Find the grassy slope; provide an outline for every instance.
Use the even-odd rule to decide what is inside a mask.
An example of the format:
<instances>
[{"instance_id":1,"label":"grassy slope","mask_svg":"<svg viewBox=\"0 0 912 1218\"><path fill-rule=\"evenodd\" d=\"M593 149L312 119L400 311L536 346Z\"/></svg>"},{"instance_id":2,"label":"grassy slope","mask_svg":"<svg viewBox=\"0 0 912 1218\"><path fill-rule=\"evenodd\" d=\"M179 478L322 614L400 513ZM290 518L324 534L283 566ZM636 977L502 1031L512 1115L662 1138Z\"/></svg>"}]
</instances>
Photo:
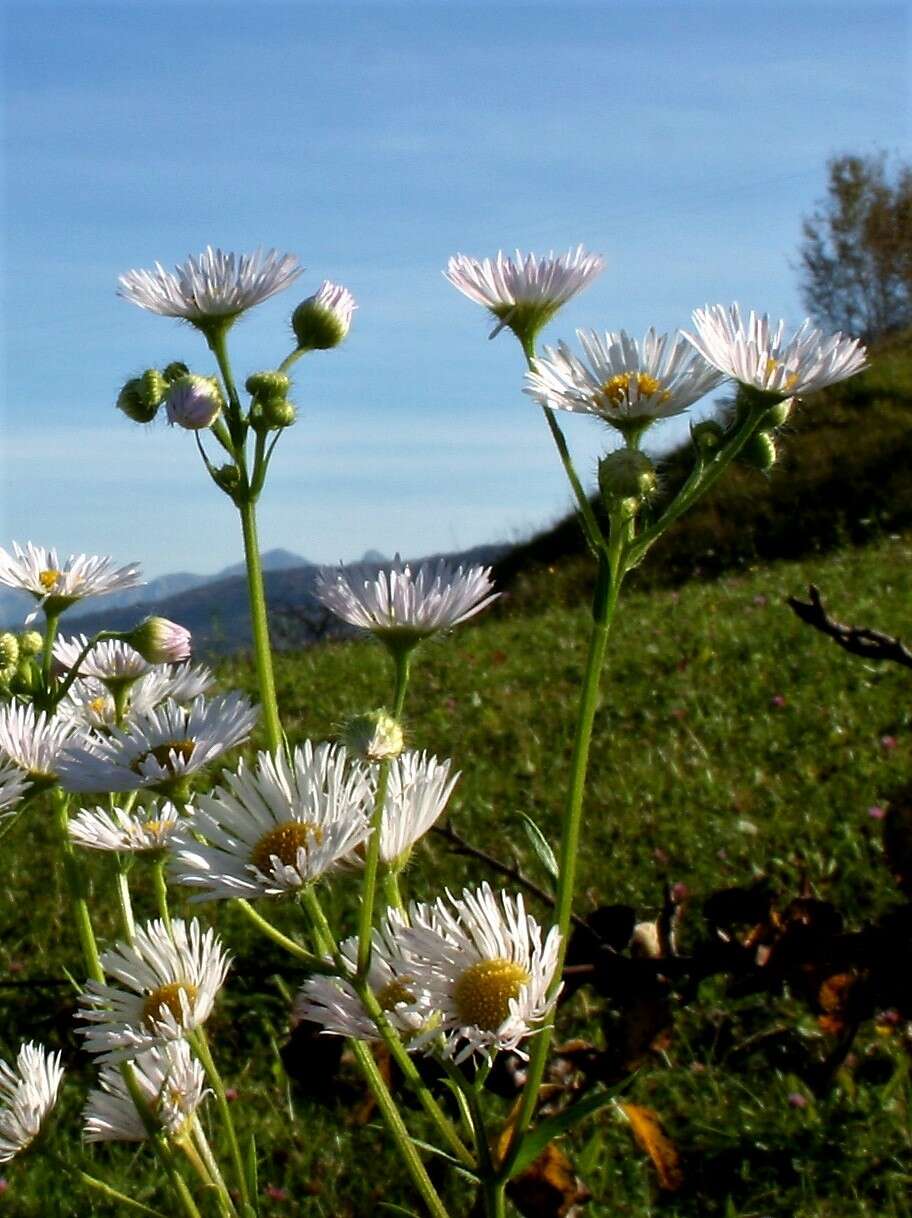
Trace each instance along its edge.
<instances>
[{"instance_id":1,"label":"grassy slope","mask_svg":"<svg viewBox=\"0 0 912 1218\"><path fill-rule=\"evenodd\" d=\"M654 913L664 878L686 883L696 896L763 871L789 891L800 873L859 920L893 896L869 808L912 777L908 675L897 669L870 670L798 624L781 599L815 580L841 615L897 632L907 630L912 578L912 540L900 539L805 562L768 566L710 583L632 594L623 600L595 732L580 907L627 899ZM638 1075L632 1098L657 1106L684 1152L687 1184L680 1197L657 1199L652 1171L610 1109L591 1124L574 1148L594 1197L590 1215L756 1218L910 1218L910 1096L894 1038L865 1033L855 1065L829 1100L798 1109L788 1104L797 1081L759 1057L745 1072L731 1070L725 1045L783 1018L811 1039L818 1035L811 1019L782 999L772 1010L758 998L733 1004L707 985L699 1008L684 1015L669 1050ZM452 806L454 824L479 844L536 872L524 849L516 813L529 812L553 840L557 836L576 690L585 647L586 613L558 607L521 617L515 599L501 614L427 648L417 669L407 714L413 743L453 757L464 773ZM287 1189L288 1199L265 1199L264 1214L362 1216L375 1212L378 1193L405 1200L376 1128L352 1125L353 1098L343 1093L330 1114L286 1084L274 1053L287 1030L287 1009L273 976L293 991L298 976L277 953L256 943L229 910L213 911L237 955L232 983L212 1025L244 1121L246 1100L261 1122L261 1181ZM34 815L5 838L0 980L18 982L77 969L74 937L62 921L63 899L45 821ZM280 695L291 737L326 736L346 713L389 697L383 653L369 642L320 647L279 661ZM55 1143L67 1156L76 1153L75 1118L88 1075L74 1048L69 990L59 986L40 990L0 988L0 1053L32 1034L63 1048L74 1069L66 1108L73 1122ZM73 1198L71 1183L46 1162L36 1158L9 1166L0 1212L30 1217L117 1214L109 1204ZM409 876L410 892L419 897L482 875L433 842L421 849ZM90 1153L98 1167L152 1197L156 1174L143 1151L104 1148ZM241 658L223 665L224 683L254 689L252 668ZM335 884L329 901L339 919L351 919L352 889L345 881ZM592 1008L584 995L564 1013L562 1032L576 1030ZM102 861L94 867L99 894L109 896L110 871ZM458 1215L466 1212L458 1184L449 1184ZM140 914L148 909L148 894L140 882ZM541 584L535 605L550 600Z\"/></svg>"}]
</instances>

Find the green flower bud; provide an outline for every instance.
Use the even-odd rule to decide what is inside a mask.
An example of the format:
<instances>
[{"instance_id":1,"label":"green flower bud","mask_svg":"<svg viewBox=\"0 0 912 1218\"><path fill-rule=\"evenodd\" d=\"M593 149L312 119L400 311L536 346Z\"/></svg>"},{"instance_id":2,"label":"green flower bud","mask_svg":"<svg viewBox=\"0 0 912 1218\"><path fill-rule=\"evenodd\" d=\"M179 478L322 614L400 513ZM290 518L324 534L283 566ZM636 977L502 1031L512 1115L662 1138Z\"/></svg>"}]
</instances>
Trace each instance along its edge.
<instances>
[{"instance_id":1,"label":"green flower bud","mask_svg":"<svg viewBox=\"0 0 912 1218\"><path fill-rule=\"evenodd\" d=\"M191 651L191 633L183 627L163 617L153 616L146 619L131 631L124 635L124 640L149 662L154 664L182 662L189 659Z\"/></svg>"},{"instance_id":2,"label":"green flower bud","mask_svg":"<svg viewBox=\"0 0 912 1218\"><path fill-rule=\"evenodd\" d=\"M240 475L238 469L234 464L228 463L214 470L213 477L217 485L229 495L233 495L240 485Z\"/></svg>"},{"instance_id":3,"label":"green flower bud","mask_svg":"<svg viewBox=\"0 0 912 1218\"><path fill-rule=\"evenodd\" d=\"M225 405L219 382L215 378L187 374L171 384L165 403L169 423L190 430L202 430L212 425Z\"/></svg>"},{"instance_id":4,"label":"green flower bud","mask_svg":"<svg viewBox=\"0 0 912 1218\"><path fill-rule=\"evenodd\" d=\"M768 472L776 462L777 454L774 440L765 432L757 432L748 442L739 455L741 462L761 472Z\"/></svg>"},{"instance_id":5,"label":"green flower bud","mask_svg":"<svg viewBox=\"0 0 912 1218\"><path fill-rule=\"evenodd\" d=\"M356 307L353 297L345 288L326 281L321 286L318 292L304 300L295 310L292 316L292 327L300 349L308 350L332 348L341 343L349 331L353 312Z\"/></svg>"},{"instance_id":6,"label":"green flower bud","mask_svg":"<svg viewBox=\"0 0 912 1218\"><path fill-rule=\"evenodd\" d=\"M116 403L117 408L135 423L148 424L154 419L158 408L157 404L150 406L143 385L142 378L133 378L124 385L119 394Z\"/></svg>"},{"instance_id":7,"label":"green flower bud","mask_svg":"<svg viewBox=\"0 0 912 1218\"><path fill-rule=\"evenodd\" d=\"M140 392L147 408L157 410L167 393L168 383L162 373L156 369L147 369L140 378Z\"/></svg>"},{"instance_id":8,"label":"green flower bud","mask_svg":"<svg viewBox=\"0 0 912 1218\"><path fill-rule=\"evenodd\" d=\"M254 397L264 402L275 399L284 399L290 387L290 379L282 373L277 371L264 371L251 374L246 381L246 390Z\"/></svg>"},{"instance_id":9,"label":"green flower bud","mask_svg":"<svg viewBox=\"0 0 912 1218\"><path fill-rule=\"evenodd\" d=\"M352 716L345 724L341 734L341 740L350 754L370 763L376 763L399 756L404 746L403 732L399 723L384 708Z\"/></svg>"},{"instance_id":10,"label":"green flower bud","mask_svg":"<svg viewBox=\"0 0 912 1218\"><path fill-rule=\"evenodd\" d=\"M180 361L175 361L168 364L163 371L164 378L169 385L189 373L189 369L187 365Z\"/></svg>"},{"instance_id":11,"label":"green flower bud","mask_svg":"<svg viewBox=\"0 0 912 1218\"><path fill-rule=\"evenodd\" d=\"M281 429L293 425L296 420L296 410L292 403L282 399L265 401L262 405L262 414L263 422L269 429Z\"/></svg>"},{"instance_id":12,"label":"green flower bud","mask_svg":"<svg viewBox=\"0 0 912 1218\"><path fill-rule=\"evenodd\" d=\"M620 500L632 500L641 502L654 493L657 483L654 465L646 455L638 450L623 448L607 455L599 461L598 480L603 502L609 508Z\"/></svg>"},{"instance_id":13,"label":"green flower bud","mask_svg":"<svg viewBox=\"0 0 912 1218\"><path fill-rule=\"evenodd\" d=\"M20 650L19 643L15 635L9 632L2 632L0 636L0 671L15 670L19 660Z\"/></svg>"},{"instance_id":14,"label":"green flower bud","mask_svg":"<svg viewBox=\"0 0 912 1218\"><path fill-rule=\"evenodd\" d=\"M784 425L791 415L795 402L795 398L786 398L769 409L762 422L762 431L767 432L772 431Z\"/></svg>"},{"instance_id":15,"label":"green flower bud","mask_svg":"<svg viewBox=\"0 0 912 1218\"><path fill-rule=\"evenodd\" d=\"M691 426L691 438L696 448L702 453L708 456L713 454L724 444L725 432L723 427L715 421L707 420Z\"/></svg>"},{"instance_id":16,"label":"green flower bud","mask_svg":"<svg viewBox=\"0 0 912 1218\"><path fill-rule=\"evenodd\" d=\"M44 643L43 637L39 631L26 631L20 635L18 642L21 656L30 656L38 654L42 651Z\"/></svg>"}]
</instances>

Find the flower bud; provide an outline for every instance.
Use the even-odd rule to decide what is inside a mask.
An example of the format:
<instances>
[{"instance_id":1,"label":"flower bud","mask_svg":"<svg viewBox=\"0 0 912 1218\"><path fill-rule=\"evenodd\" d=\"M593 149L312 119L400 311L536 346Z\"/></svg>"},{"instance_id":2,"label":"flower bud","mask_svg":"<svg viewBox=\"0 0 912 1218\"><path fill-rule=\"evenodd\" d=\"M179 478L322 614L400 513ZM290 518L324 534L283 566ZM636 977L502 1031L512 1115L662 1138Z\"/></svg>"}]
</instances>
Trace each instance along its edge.
<instances>
[{"instance_id":1,"label":"flower bud","mask_svg":"<svg viewBox=\"0 0 912 1218\"><path fill-rule=\"evenodd\" d=\"M150 423L154 419L158 409L158 405L150 405L141 378L134 378L126 382L119 394L115 406L134 422L144 424Z\"/></svg>"},{"instance_id":2,"label":"flower bud","mask_svg":"<svg viewBox=\"0 0 912 1218\"><path fill-rule=\"evenodd\" d=\"M764 432L757 432L747 443L739 455L742 463L762 472L768 472L776 462L777 454L775 443L771 436Z\"/></svg>"},{"instance_id":3,"label":"flower bud","mask_svg":"<svg viewBox=\"0 0 912 1218\"><path fill-rule=\"evenodd\" d=\"M376 763L399 756L404 746L403 732L399 723L384 708L352 716L345 724L341 734L341 740L350 754L370 763Z\"/></svg>"},{"instance_id":4,"label":"flower bud","mask_svg":"<svg viewBox=\"0 0 912 1218\"><path fill-rule=\"evenodd\" d=\"M619 500L632 499L638 502L647 499L656 490L656 477L654 465L645 454L637 450L624 448L608 454L599 461L598 470L599 487L606 506L611 506Z\"/></svg>"},{"instance_id":5,"label":"flower bud","mask_svg":"<svg viewBox=\"0 0 912 1218\"><path fill-rule=\"evenodd\" d=\"M43 637L39 631L26 631L20 635L18 642L21 656L29 656L36 655L43 650L44 642Z\"/></svg>"},{"instance_id":6,"label":"flower bud","mask_svg":"<svg viewBox=\"0 0 912 1218\"><path fill-rule=\"evenodd\" d=\"M290 387L290 379L284 374L277 371L265 371L252 374L246 379L246 390L254 397L264 402L276 399L280 400L285 398Z\"/></svg>"},{"instance_id":7,"label":"flower bud","mask_svg":"<svg viewBox=\"0 0 912 1218\"><path fill-rule=\"evenodd\" d=\"M709 456L715 453L724 444L725 430L718 422L707 420L691 426L691 437L695 446L702 454Z\"/></svg>"},{"instance_id":8,"label":"flower bud","mask_svg":"<svg viewBox=\"0 0 912 1218\"><path fill-rule=\"evenodd\" d=\"M15 635L9 632L2 632L0 636L0 671L6 673L16 668L19 660L20 650L19 643Z\"/></svg>"},{"instance_id":9,"label":"flower bud","mask_svg":"<svg viewBox=\"0 0 912 1218\"><path fill-rule=\"evenodd\" d=\"M171 385L166 400L166 408L169 422L190 430L200 430L211 426L223 408L224 402L221 391L216 381L212 378L189 374L181 377Z\"/></svg>"},{"instance_id":10,"label":"flower bud","mask_svg":"<svg viewBox=\"0 0 912 1218\"><path fill-rule=\"evenodd\" d=\"M274 399L262 403L262 419L265 426L271 429L281 429L291 426L296 420L296 410L291 402L281 399Z\"/></svg>"},{"instance_id":11,"label":"flower bud","mask_svg":"<svg viewBox=\"0 0 912 1218\"><path fill-rule=\"evenodd\" d=\"M190 632L183 627L165 618L153 616L146 619L131 631L124 635L124 640L150 663L174 663L189 659L191 637Z\"/></svg>"},{"instance_id":12,"label":"flower bud","mask_svg":"<svg viewBox=\"0 0 912 1218\"><path fill-rule=\"evenodd\" d=\"M147 369L140 378L140 392L143 396L144 404L149 408L157 411L168 391L168 383L162 373L157 369Z\"/></svg>"},{"instance_id":13,"label":"flower bud","mask_svg":"<svg viewBox=\"0 0 912 1218\"><path fill-rule=\"evenodd\" d=\"M180 361L175 361L168 364L163 371L164 378L169 385L189 373L189 369L187 365Z\"/></svg>"},{"instance_id":14,"label":"flower bud","mask_svg":"<svg viewBox=\"0 0 912 1218\"><path fill-rule=\"evenodd\" d=\"M303 301L294 311L291 324L300 348L306 350L331 348L342 342L350 328L353 311L357 307L351 294L343 287L325 280L317 292Z\"/></svg>"},{"instance_id":15,"label":"flower bud","mask_svg":"<svg viewBox=\"0 0 912 1218\"><path fill-rule=\"evenodd\" d=\"M784 425L791 415L795 402L795 398L786 398L775 405L768 410L762 422L762 431L767 432L772 431Z\"/></svg>"}]
</instances>

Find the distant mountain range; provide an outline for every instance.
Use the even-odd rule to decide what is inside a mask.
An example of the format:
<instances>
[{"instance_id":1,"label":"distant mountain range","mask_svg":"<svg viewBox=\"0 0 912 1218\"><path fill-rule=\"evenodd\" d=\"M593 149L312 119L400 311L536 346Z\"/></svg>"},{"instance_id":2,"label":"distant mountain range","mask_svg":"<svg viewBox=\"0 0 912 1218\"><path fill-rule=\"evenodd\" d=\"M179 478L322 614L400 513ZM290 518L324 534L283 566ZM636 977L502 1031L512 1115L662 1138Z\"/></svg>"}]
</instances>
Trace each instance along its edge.
<instances>
[{"instance_id":1,"label":"distant mountain range","mask_svg":"<svg viewBox=\"0 0 912 1218\"><path fill-rule=\"evenodd\" d=\"M178 622L193 633L194 654L235 651L251 645L245 565L239 562L210 577L181 573L163 576L135 589L74 605L63 618L61 634L84 633L90 635L103 629L128 630L145 616L157 614ZM264 580L273 636L277 646L302 646L324 637L343 637L353 632L326 612L313 596L313 586L321 565L279 548L262 554ZM30 596L5 589L0 592L0 620L14 628L21 628L23 619L35 602ZM456 554L434 555L427 562L442 557L456 563L489 565L499 560L510 547L503 545L486 545ZM345 566L368 579L389 560L373 549L359 562Z\"/></svg>"}]
</instances>

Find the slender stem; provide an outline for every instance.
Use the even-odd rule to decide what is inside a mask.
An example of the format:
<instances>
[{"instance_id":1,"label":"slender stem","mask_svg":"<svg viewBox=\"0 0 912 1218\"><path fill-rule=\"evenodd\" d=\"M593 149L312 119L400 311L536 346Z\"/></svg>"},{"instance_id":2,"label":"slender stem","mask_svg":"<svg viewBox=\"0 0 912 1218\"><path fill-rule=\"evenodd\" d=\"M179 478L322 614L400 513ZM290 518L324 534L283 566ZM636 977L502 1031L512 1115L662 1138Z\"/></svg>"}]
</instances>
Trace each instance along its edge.
<instances>
[{"instance_id":1,"label":"slender stem","mask_svg":"<svg viewBox=\"0 0 912 1218\"><path fill-rule=\"evenodd\" d=\"M399 1153L405 1162L430 1214L437 1218L450 1218L427 1173L423 1163L383 1079L368 1046L360 1041L351 1041L352 1050L394 1139Z\"/></svg>"},{"instance_id":2,"label":"slender stem","mask_svg":"<svg viewBox=\"0 0 912 1218\"><path fill-rule=\"evenodd\" d=\"M484 1181L483 1187L486 1211L488 1218L505 1218L505 1180L499 1178Z\"/></svg>"},{"instance_id":3,"label":"slender stem","mask_svg":"<svg viewBox=\"0 0 912 1218\"><path fill-rule=\"evenodd\" d=\"M165 876L166 857L156 858L153 867L153 881L157 908L161 919L165 926L169 935L173 934L168 902L167 887Z\"/></svg>"},{"instance_id":4,"label":"slender stem","mask_svg":"<svg viewBox=\"0 0 912 1218\"><path fill-rule=\"evenodd\" d=\"M117 1202L121 1205L140 1213L156 1218L167 1218L162 1212L146 1205L121 1192L105 1182L94 1177L82 1170L77 1170L77 1178L88 1187ZM62 1167L68 1176L72 1170L70 1165L61 1163Z\"/></svg>"},{"instance_id":5,"label":"slender stem","mask_svg":"<svg viewBox=\"0 0 912 1218\"><path fill-rule=\"evenodd\" d=\"M128 868L122 855L117 855L117 894L125 937L129 944L133 944L135 937L135 926L128 877Z\"/></svg>"},{"instance_id":6,"label":"slender stem","mask_svg":"<svg viewBox=\"0 0 912 1218\"><path fill-rule=\"evenodd\" d=\"M173 1152L160 1128L160 1124L152 1112L147 1098L139 1084L132 1062L125 1061L120 1064L120 1072L133 1103L146 1131L148 1140L162 1165L175 1192L180 1200L188 1218L201 1218L199 1211L175 1163Z\"/></svg>"},{"instance_id":7,"label":"slender stem","mask_svg":"<svg viewBox=\"0 0 912 1218\"><path fill-rule=\"evenodd\" d=\"M282 362L279 366L278 371L284 373L304 354L313 349L306 347L298 347L289 354Z\"/></svg>"},{"instance_id":8,"label":"slender stem","mask_svg":"<svg viewBox=\"0 0 912 1218\"><path fill-rule=\"evenodd\" d=\"M103 983L104 977L87 901L88 885L82 865L77 856L69 836L68 797L59 787L54 787L51 796L53 809L60 837L65 877L70 895L85 966L88 974L93 980Z\"/></svg>"},{"instance_id":9,"label":"slender stem","mask_svg":"<svg viewBox=\"0 0 912 1218\"><path fill-rule=\"evenodd\" d=\"M56 637L60 614L45 612L46 624L44 646L44 651L42 657L42 673L45 698L50 698L50 689L53 654L53 647Z\"/></svg>"},{"instance_id":10,"label":"slender stem","mask_svg":"<svg viewBox=\"0 0 912 1218\"><path fill-rule=\"evenodd\" d=\"M282 743L282 731L277 703L265 597L256 526L255 503L248 499L238 505L241 518L247 571L248 589L255 659L259 678L261 702L268 746L271 753L277 753Z\"/></svg>"},{"instance_id":11,"label":"slender stem","mask_svg":"<svg viewBox=\"0 0 912 1218\"><path fill-rule=\"evenodd\" d=\"M89 640L81 650L74 662L70 666L66 677L61 685L55 692L53 702L55 706L64 698L79 675L80 666L91 650L100 642L123 637L122 632L110 631L100 631ZM50 674L48 667L45 674L45 686L49 689L48 685ZM50 645L44 658L47 666L50 653ZM56 618L53 625L56 633ZM48 639L52 637L49 632Z\"/></svg>"},{"instance_id":12,"label":"slender stem","mask_svg":"<svg viewBox=\"0 0 912 1218\"><path fill-rule=\"evenodd\" d=\"M223 1206L227 1213L236 1218L237 1212L208 1140L198 1118L194 1115L191 1128L193 1138L209 1174L219 1191Z\"/></svg>"},{"instance_id":13,"label":"slender stem","mask_svg":"<svg viewBox=\"0 0 912 1218\"><path fill-rule=\"evenodd\" d=\"M373 920L383 815L389 779L390 761L386 760L380 764L373 812L371 820L371 834L368 841L361 895L358 942L358 977L365 977L369 966L371 953ZM393 716L398 722L402 712L409 677L412 648L402 648L392 652L395 668L395 682Z\"/></svg>"},{"instance_id":14,"label":"slender stem","mask_svg":"<svg viewBox=\"0 0 912 1218\"><path fill-rule=\"evenodd\" d=\"M398 873L391 869L387 868L383 876L383 893L387 906L395 908L401 911L404 909L404 903L400 890Z\"/></svg>"},{"instance_id":15,"label":"slender stem","mask_svg":"<svg viewBox=\"0 0 912 1218\"><path fill-rule=\"evenodd\" d=\"M623 531L619 521L612 520L612 560L605 555L600 556L592 613L593 619L585 671L581 689L576 734L571 761L571 774L563 821L559 860L559 877L556 905L557 924L561 935L558 962L552 985L556 987L559 983L568 941L568 933L571 919L589 751L595 714L598 706L600 679L609 631L623 575ZM525 1085L510 1144L500 1168L499 1178L507 1181L534 1112L547 1061L552 1035L552 1026L546 1026L535 1038Z\"/></svg>"},{"instance_id":16,"label":"slender stem","mask_svg":"<svg viewBox=\"0 0 912 1218\"><path fill-rule=\"evenodd\" d=\"M215 1199L219 1209L221 1218L236 1218L236 1211L232 1205L230 1211L225 1204L226 1199L230 1202L226 1189L224 1195L213 1178L207 1165L188 1133L175 1139L173 1144L181 1150L196 1173L202 1185L206 1195Z\"/></svg>"},{"instance_id":17,"label":"slender stem","mask_svg":"<svg viewBox=\"0 0 912 1218\"><path fill-rule=\"evenodd\" d=\"M234 1126L233 1119L222 1080L210 1051L204 1030L201 1026L193 1032L189 1039L203 1066L216 1097L216 1102L224 1124L244 1215L252 1213L247 1185L246 1174Z\"/></svg>"},{"instance_id":18,"label":"slender stem","mask_svg":"<svg viewBox=\"0 0 912 1218\"><path fill-rule=\"evenodd\" d=\"M260 931L278 945L282 947L312 971L326 974L335 975L337 971L335 966L328 963L320 957L308 951L286 935L266 919L251 905L244 899L238 899L234 903Z\"/></svg>"},{"instance_id":19,"label":"slender stem","mask_svg":"<svg viewBox=\"0 0 912 1218\"><path fill-rule=\"evenodd\" d=\"M228 398L228 429L233 448L233 454L242 469L245 465L245 445L247 428L243 418L240 401L233 375L227 348L227 326L217 325L210 330L205 331L207 342L217 361Z\"/></svg>"}]
</instances>

